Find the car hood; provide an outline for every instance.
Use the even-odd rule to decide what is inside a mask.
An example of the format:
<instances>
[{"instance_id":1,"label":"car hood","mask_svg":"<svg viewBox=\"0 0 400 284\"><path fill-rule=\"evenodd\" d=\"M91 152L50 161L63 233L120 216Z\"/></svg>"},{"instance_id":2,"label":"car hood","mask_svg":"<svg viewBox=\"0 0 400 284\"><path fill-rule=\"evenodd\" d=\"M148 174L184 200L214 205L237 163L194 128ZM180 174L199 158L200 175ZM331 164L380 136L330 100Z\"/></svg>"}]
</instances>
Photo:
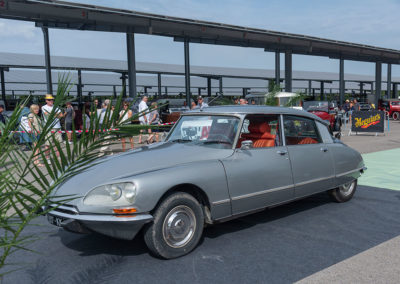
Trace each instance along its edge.
<instances>
[{"instance_id":1,"label":"car hood","mask_svg":"<svg viewBox=\"0 0 400 284\"><path fill-rule=\"evenodd\" d=\"M225 158L233 154L233 149L218 149L209 147L180 143L176 143L166 142L144 147L118 155L111 156L98 160L93 166L70 178L55 190L53 195L72 195L84 196L88 191L101 184L113 182L113 180L125 179L126 178L151 171L163 169L182 164L199 161L212 160Z\"/></svg>"}]
</instances>

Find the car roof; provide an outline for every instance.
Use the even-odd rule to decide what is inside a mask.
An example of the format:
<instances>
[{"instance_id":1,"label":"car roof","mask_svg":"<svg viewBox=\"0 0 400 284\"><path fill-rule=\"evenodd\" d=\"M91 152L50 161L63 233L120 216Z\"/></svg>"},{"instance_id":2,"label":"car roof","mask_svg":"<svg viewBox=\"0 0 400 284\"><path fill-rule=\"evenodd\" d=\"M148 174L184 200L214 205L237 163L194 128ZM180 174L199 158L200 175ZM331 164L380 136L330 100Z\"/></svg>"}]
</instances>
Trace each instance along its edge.
<instances>
[{"instance_id":1,"label":"car roof","mask_svg":"<svg viewBox=\"0 0 400 284\"><path fill-rule=\"evenodd\" d=\"M197 109L188 111L184 113L184 115L189 114L201 113L208 114L237 114L241 115L254 114L281 114L294 115L299 116L306 117L317 120L326 125L326 122L315 115L306 111L291 108L283 107L264 106L252 105L227 105L225 106L214 106L201 109L203 110Z\"/></svg>"}]
</instances>

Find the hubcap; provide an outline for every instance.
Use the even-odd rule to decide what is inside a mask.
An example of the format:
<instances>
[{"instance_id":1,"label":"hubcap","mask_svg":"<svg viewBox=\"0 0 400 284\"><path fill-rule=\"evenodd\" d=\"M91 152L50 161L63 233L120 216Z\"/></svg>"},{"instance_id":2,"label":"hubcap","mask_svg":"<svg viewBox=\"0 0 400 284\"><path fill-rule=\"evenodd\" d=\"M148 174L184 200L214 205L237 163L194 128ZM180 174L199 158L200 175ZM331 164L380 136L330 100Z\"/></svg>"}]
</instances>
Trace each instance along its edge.
<instances>
[{"instance_id":1,"label":"hubcap","mask_svg":"<svg viewBox=\"0 0 400 284\"><path fill-rule=\"evenodd\" d=\"M183 205L181 205L174 208L169 212L164 220L163 227L163 237L166 243L171 247L175 248L179 248L185 246L192 238L194 234L196 227L196 220L195 215L192 209Z\"/></svg>"},{"instance_id":2,"label":"hubcap","mask_svg":"<svg viewBox=\"0 0 400 284\"><path fill-rule=\"evenodd\" d=\"M340 187L340 191L342 194L346 196L350 195L353 191L354 189L355 183L354 181L343 185Z\"/></svg>"}]
</instances>

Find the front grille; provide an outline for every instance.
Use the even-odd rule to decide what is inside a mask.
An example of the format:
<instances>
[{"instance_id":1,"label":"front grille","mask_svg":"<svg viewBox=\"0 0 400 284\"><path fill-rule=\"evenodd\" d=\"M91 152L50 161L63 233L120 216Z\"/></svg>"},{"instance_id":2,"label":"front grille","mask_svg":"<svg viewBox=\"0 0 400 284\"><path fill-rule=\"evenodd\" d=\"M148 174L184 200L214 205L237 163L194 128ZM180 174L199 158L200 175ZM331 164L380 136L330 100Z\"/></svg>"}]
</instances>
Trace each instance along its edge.
<instances>
[{"instance_id":1,"label":"front grille","mask_svg":"<svg viewBox=\"0 0 400 284\"><path fill-rule=\"evenodd\" d=\"M79 212L75 207L75 206L67 204L60 204L62 205L56 204L50 204L48 208L54 211L67 214L78 215L79 213Z\"/></svg>"}]
</instances>

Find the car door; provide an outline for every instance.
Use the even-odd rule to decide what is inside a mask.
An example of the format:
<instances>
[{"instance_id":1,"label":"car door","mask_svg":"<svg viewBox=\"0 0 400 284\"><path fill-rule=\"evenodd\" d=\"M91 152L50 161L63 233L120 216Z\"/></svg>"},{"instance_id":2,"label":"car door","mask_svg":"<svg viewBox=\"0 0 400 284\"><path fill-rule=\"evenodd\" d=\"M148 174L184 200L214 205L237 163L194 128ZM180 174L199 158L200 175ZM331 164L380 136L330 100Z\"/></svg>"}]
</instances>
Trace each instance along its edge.
<instances>
[{"instance_id":1,"label":"car door","mask_svg":"<svg viewBox=\"0 0 400 284\"><path fill-rule=\"evenodd\" d=\"M281 122L279 115L272 115L268 116L251 116L246 118L239 143L239 148L241 142L250 139L242 137L246 134L251 135L247 129L251 130L252 120L256 119L258 120L263 119L269 123L272 127L271 132L275 137L275 141L266 147L255 138L253 142L254 148L244 149L237 148L232 156L221 161L225 168L232 204L232 213L237 214L280 203L294 198L294 189L290 163L288 156L287 148L281 145ZM266 136L261 132L259 136Z\"/></svg>"},{"instance_id":2,"label":"car door","mask_svg":"<svg viewBox=\"0 0 400 284\"><path fill-rule=\"evenodd\" d=\"M284 115L284 131L285 143L287 147L291 163L295 190L295 197L301 197L329 189L333 187L335 177L333 160L330 152L330 148L323 142L315 122L313 119L299 116Z\"/></svg>"}]
</instances>

